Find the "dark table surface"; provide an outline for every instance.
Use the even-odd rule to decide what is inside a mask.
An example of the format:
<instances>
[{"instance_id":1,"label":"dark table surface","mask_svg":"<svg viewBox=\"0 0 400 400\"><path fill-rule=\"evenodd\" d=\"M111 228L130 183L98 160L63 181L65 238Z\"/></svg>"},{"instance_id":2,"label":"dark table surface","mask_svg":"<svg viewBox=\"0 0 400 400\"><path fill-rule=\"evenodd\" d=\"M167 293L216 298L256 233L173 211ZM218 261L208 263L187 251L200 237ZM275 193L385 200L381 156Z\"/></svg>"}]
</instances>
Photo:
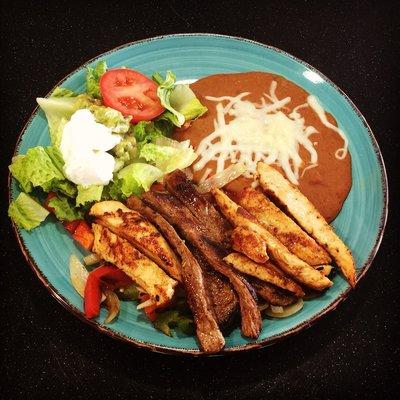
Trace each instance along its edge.
<instances>
[{"instance_id":1,"label":"dark table surface","mask_svg":"<svg viewBox=\"0 0 400 400\"><path fill-rule=\"evenodd\" d=\"M394 2L332 1L313 1L295 2L265 1L258 4L251 1L207 3L171 0L164 2L110 2L103 6L100 1L75 2L1 2L1 94L1 168L2 174L0 307L1 311L1 362L0 381L2 398L90 398L193 399L316 398L393 398L399 387L398 370L399 358L399 286L400 268L398 261L399 239L399 124L395 125L399 112L399 68L396 60L399 53L399 13ZM269 348L233 356L205 359L194 359L155 354L126 345L96 332L70 314L52 298L27 265L16 243L5 211L7 202L6 175L17 137L35 106L35 98L48 92L56 82L90 58L124 43L158 35L179 32L209 32L241 36L278 47L310 63L330 78L350 96L369 122L381 147L388 171L391 203L387 229L379 252L370 270L344 303L309 329Z\"/></svg>"}]
</instances>

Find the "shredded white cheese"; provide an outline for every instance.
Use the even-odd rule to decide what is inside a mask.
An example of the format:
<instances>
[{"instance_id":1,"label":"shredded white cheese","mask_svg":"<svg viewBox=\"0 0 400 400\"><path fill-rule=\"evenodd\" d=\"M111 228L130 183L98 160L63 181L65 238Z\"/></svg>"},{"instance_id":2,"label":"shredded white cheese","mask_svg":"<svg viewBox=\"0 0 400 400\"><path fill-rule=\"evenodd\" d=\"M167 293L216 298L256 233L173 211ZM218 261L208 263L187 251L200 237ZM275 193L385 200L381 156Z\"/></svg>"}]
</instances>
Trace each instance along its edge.
<instances>
[{"instance_id":1,"label":"shredded white cheese","mask_svg":"<svg viewBox=\"0 0 400 400\"><path fill-rule=\"evenodd\" d=\"M308 95L307 102L309 105L318 116L321 122L327 127L335 131L340 135L344 142L343 148L338 149L335 153L335 157L340 160L345 158L347 154L348 150L348 140L344 132L339 128L332 124L328 121L324 110L319 103L317 98L312 95Z\"/></svg>"},{"instance_id":2,"label":"shredded white cheese","mask_svg":"<svg viewBox=\"0 0 400 400\"><path fill-rule=\"evenodd\" d=\"M290 96L280 99L276 96L277 81L272 81L269 90L269 94L264 94L259 103L255 104L245 99L250 93L245 92L233 97L229 96L215 97L207 96L206 99L217 102L216 108L217 114L214 124L214 131L202 140L197 149L198 160L193 167L194 171L202 170L211 160L216 162L216 173L220 173L225 169L227 162L234 163L243 163L247 168L244 176L255 179L257 163L261 161L281 167L289 180L295 184L299 183L299 171L304 162L299 155L300 145L309 153L309 164L303 172L318 165L318 154L308 136L318 131L313 127L305 125L305 121L299 112L300 109L310 106L316 113L323 124L339 133L345 139L345 147L337 152L336 158L344 158L347 150L347 139L342 131L328 122L324 112L314 96L309 96L306 103L296 107L287 115L280 110L284 109L290 111L287 107L291 100ZM202 181L210 175L210 169L206 168ZM227 116L231 117L230 122L225 121Z\"/></svg>"}]
</instances>

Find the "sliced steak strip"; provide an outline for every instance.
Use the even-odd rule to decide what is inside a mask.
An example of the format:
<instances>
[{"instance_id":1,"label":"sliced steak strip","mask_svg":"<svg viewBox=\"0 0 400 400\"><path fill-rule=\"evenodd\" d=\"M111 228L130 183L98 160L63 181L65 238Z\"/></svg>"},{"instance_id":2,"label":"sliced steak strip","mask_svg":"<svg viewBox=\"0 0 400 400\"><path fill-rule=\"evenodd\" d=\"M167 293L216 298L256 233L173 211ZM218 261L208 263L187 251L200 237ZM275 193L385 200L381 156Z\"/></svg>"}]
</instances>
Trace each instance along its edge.
<instances>
[{"instance_id":1,"label":"sliced steak strip","mask_svg":"<svg viewBox=\"0 0 400 400\"><path fill-rule=\"evenodd\" d=\"M266 301L270 304L276 306L286 306L291 304L295 302L298 298L291 293L287 291L281 289L277 287L270 283L261 281L256 278L250 277L248 279L250 284L252 285L259 297L260 297Z\"/></svg>"},{"instance_id":2,"label":"sliced steak strip","mask_svg":"<svg viewBox=\"0 0 400 400\"><path fill-rule=\"evenodd\" d=\"M202 350L208 353L214 353L218 352L224 347L225 341L223 335L219 329L212 305L208 299L202 269L197 261L175 230L161 215L145 205L137 198L133 196L127 202L128 206L141 214L156 226L181 258L182 278L187 294L188 302L193 314L195 322L197 335Z\"/></svg>"},{"instance_id":3,"label":"sliced steak strip","mask_svg":"<svg viewBox=\"0 0 400 400\"><path fill-rule=\"evenodd\" d=\"M207 229L207 238L219 246L226 248L230 246L230 232L232 228L230 224L209 201L206 197L198 192L195 185L189 180L184 172L180 170L175 170L164 177L163 182L167 190L172 194L180 199L190 211L197 220Z\"/></svg>"},{"instance_id":4,"label":"sliced steak strip","mask_svg":"<svg viewBox=\"0 0 400 400\"><path fill-rule=\"evenodd\" d=\"M219 326L224 333L229 332L230 330L238 320L239 314L239 304L237 296L232 285L227 278L215 270L211 267L197 248L189 244L189 247L202 269L207 291L215 312L216 318Z\"/></svg>"},{"instance_id":5,"label":"sliced steak strip","mask_svg":"<svg viewBox=\"0 0 400 400\"><path fill-rule=\"evenodd\" d=\"M169 193L161 192L147 192L142 195L143 201L162 214L167 221L178 229L185 238L198 248L210 265L221 274L227 277L238 295L241 313L241 329L244 336L252 338L257 338L261 330L262 320L257 304L252 292L252 288L245 279L229 267L222 259L216 248L207 241L207 236L198 221L186 207L183 203Z\"/></svg>"}]
</instances>

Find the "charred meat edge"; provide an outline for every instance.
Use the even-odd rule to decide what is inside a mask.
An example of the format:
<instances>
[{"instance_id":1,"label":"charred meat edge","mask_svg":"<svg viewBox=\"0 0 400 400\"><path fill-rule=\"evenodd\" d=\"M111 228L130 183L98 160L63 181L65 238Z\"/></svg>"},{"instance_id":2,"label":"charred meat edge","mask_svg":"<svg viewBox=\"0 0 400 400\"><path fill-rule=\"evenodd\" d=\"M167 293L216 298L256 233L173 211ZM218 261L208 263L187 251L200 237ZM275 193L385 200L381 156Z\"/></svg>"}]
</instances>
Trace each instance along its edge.
<instances>
[{"instance_id":1,"label":"charred meat edge","mask_svg":"<svg viewBox=\"0 0 400 400\"><path fill-rule=\"evenodd\" d=\"M189 180L184 172L180 170L175 170L164 177L163 181L164 185L168 191L182 201L196 219L206 228L208 235L208 239L221 247L226 248L230 247L230 232L231 228L230 224L217 210L208 200L206 197L198 192L196 186Z\"/></svg>"},{"instance_id":2,"label":"charred meat edge","mask_svg":"<svg viewBox=\"0 0 400 400\"><path fill-rule=\"evenodd\" d=\"M213 306L218 324L222 332L228 334L230 331L239 320L239 304L237 295L232 285L226 277L212 268L204 257L197 248L188 241L187 245L198 262L202 269L208 295Z\"/></svg>"},{"instance_id":3,"label":"charred meat edge","mask_svg":"<svg viewBox=\"0 0 400 400\"><path fill-rule=\"evenodd\" d=\"M212 267L229 279L238 295L239 299L241 314L241 326L242 334L247 337L254 338L258 337L261 329L262 321L260 312L257 306L255 293L253 289L245 279L234 271L222 260L218 250L207 241L207 237L204 233L204 229L184 204L171 194L163 192L147 192L142 195L142 200L163 215L169 223L177 227L185 238L198 248Z\"/></svg>"},{"instance_id":4,"label":"charred meat edge","mask_svg":"<svg viewBox=\"0 0 400 400\"><path fill-rule=\"evenodd\" d=\"M220 351L225 345L225 340L219 328L212 308L207 297L203 275L201 268L197 261L175 230L161 215L145 205L136 197L132 196L127 202L128 206L141 214L157 227L177 253L181 256L182 280L187 292L188 302L193 314L195 322L197 335L202 350L208 353L215 353Z\"/></svg>"},{"instance_id":5,"label":"charred meat edge","mask_svg":"<svg viewBox=\"0 0 400 400\"><path fill-rule=\"evenodd\" d=\"M259 297L260 297L270 304L276 306L287 306L294 303L298 298L291 293L277 287L270 283L261 281L253 277L248 277L249 282L254 288Z\"/></svg>"}]
</instances>

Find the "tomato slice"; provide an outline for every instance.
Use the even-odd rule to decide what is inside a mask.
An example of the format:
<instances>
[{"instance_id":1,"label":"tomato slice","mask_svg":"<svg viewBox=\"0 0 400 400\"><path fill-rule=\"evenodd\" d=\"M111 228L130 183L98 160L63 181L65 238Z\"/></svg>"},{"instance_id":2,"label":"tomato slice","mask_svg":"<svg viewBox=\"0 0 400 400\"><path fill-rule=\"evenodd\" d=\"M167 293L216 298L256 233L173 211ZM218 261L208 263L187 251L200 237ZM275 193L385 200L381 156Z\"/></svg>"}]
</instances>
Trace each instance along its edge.
<instances>
[{"instance_id":1,"label":"tomato slice","mask_svg":"<svg viewBox=\"0 0 400 400\"><path fill-rule=\"evenodd\" d=\"M100 89L104 104L119 111L126 116L132 116L132 122L136 123L143 120L150 120L156 117L162 113L164 109L157 95L157 91L158 85L144 75L136 71L129 69L121 68L110 70L103 74L100 80Z\"/></svg>"}]
</instances>

